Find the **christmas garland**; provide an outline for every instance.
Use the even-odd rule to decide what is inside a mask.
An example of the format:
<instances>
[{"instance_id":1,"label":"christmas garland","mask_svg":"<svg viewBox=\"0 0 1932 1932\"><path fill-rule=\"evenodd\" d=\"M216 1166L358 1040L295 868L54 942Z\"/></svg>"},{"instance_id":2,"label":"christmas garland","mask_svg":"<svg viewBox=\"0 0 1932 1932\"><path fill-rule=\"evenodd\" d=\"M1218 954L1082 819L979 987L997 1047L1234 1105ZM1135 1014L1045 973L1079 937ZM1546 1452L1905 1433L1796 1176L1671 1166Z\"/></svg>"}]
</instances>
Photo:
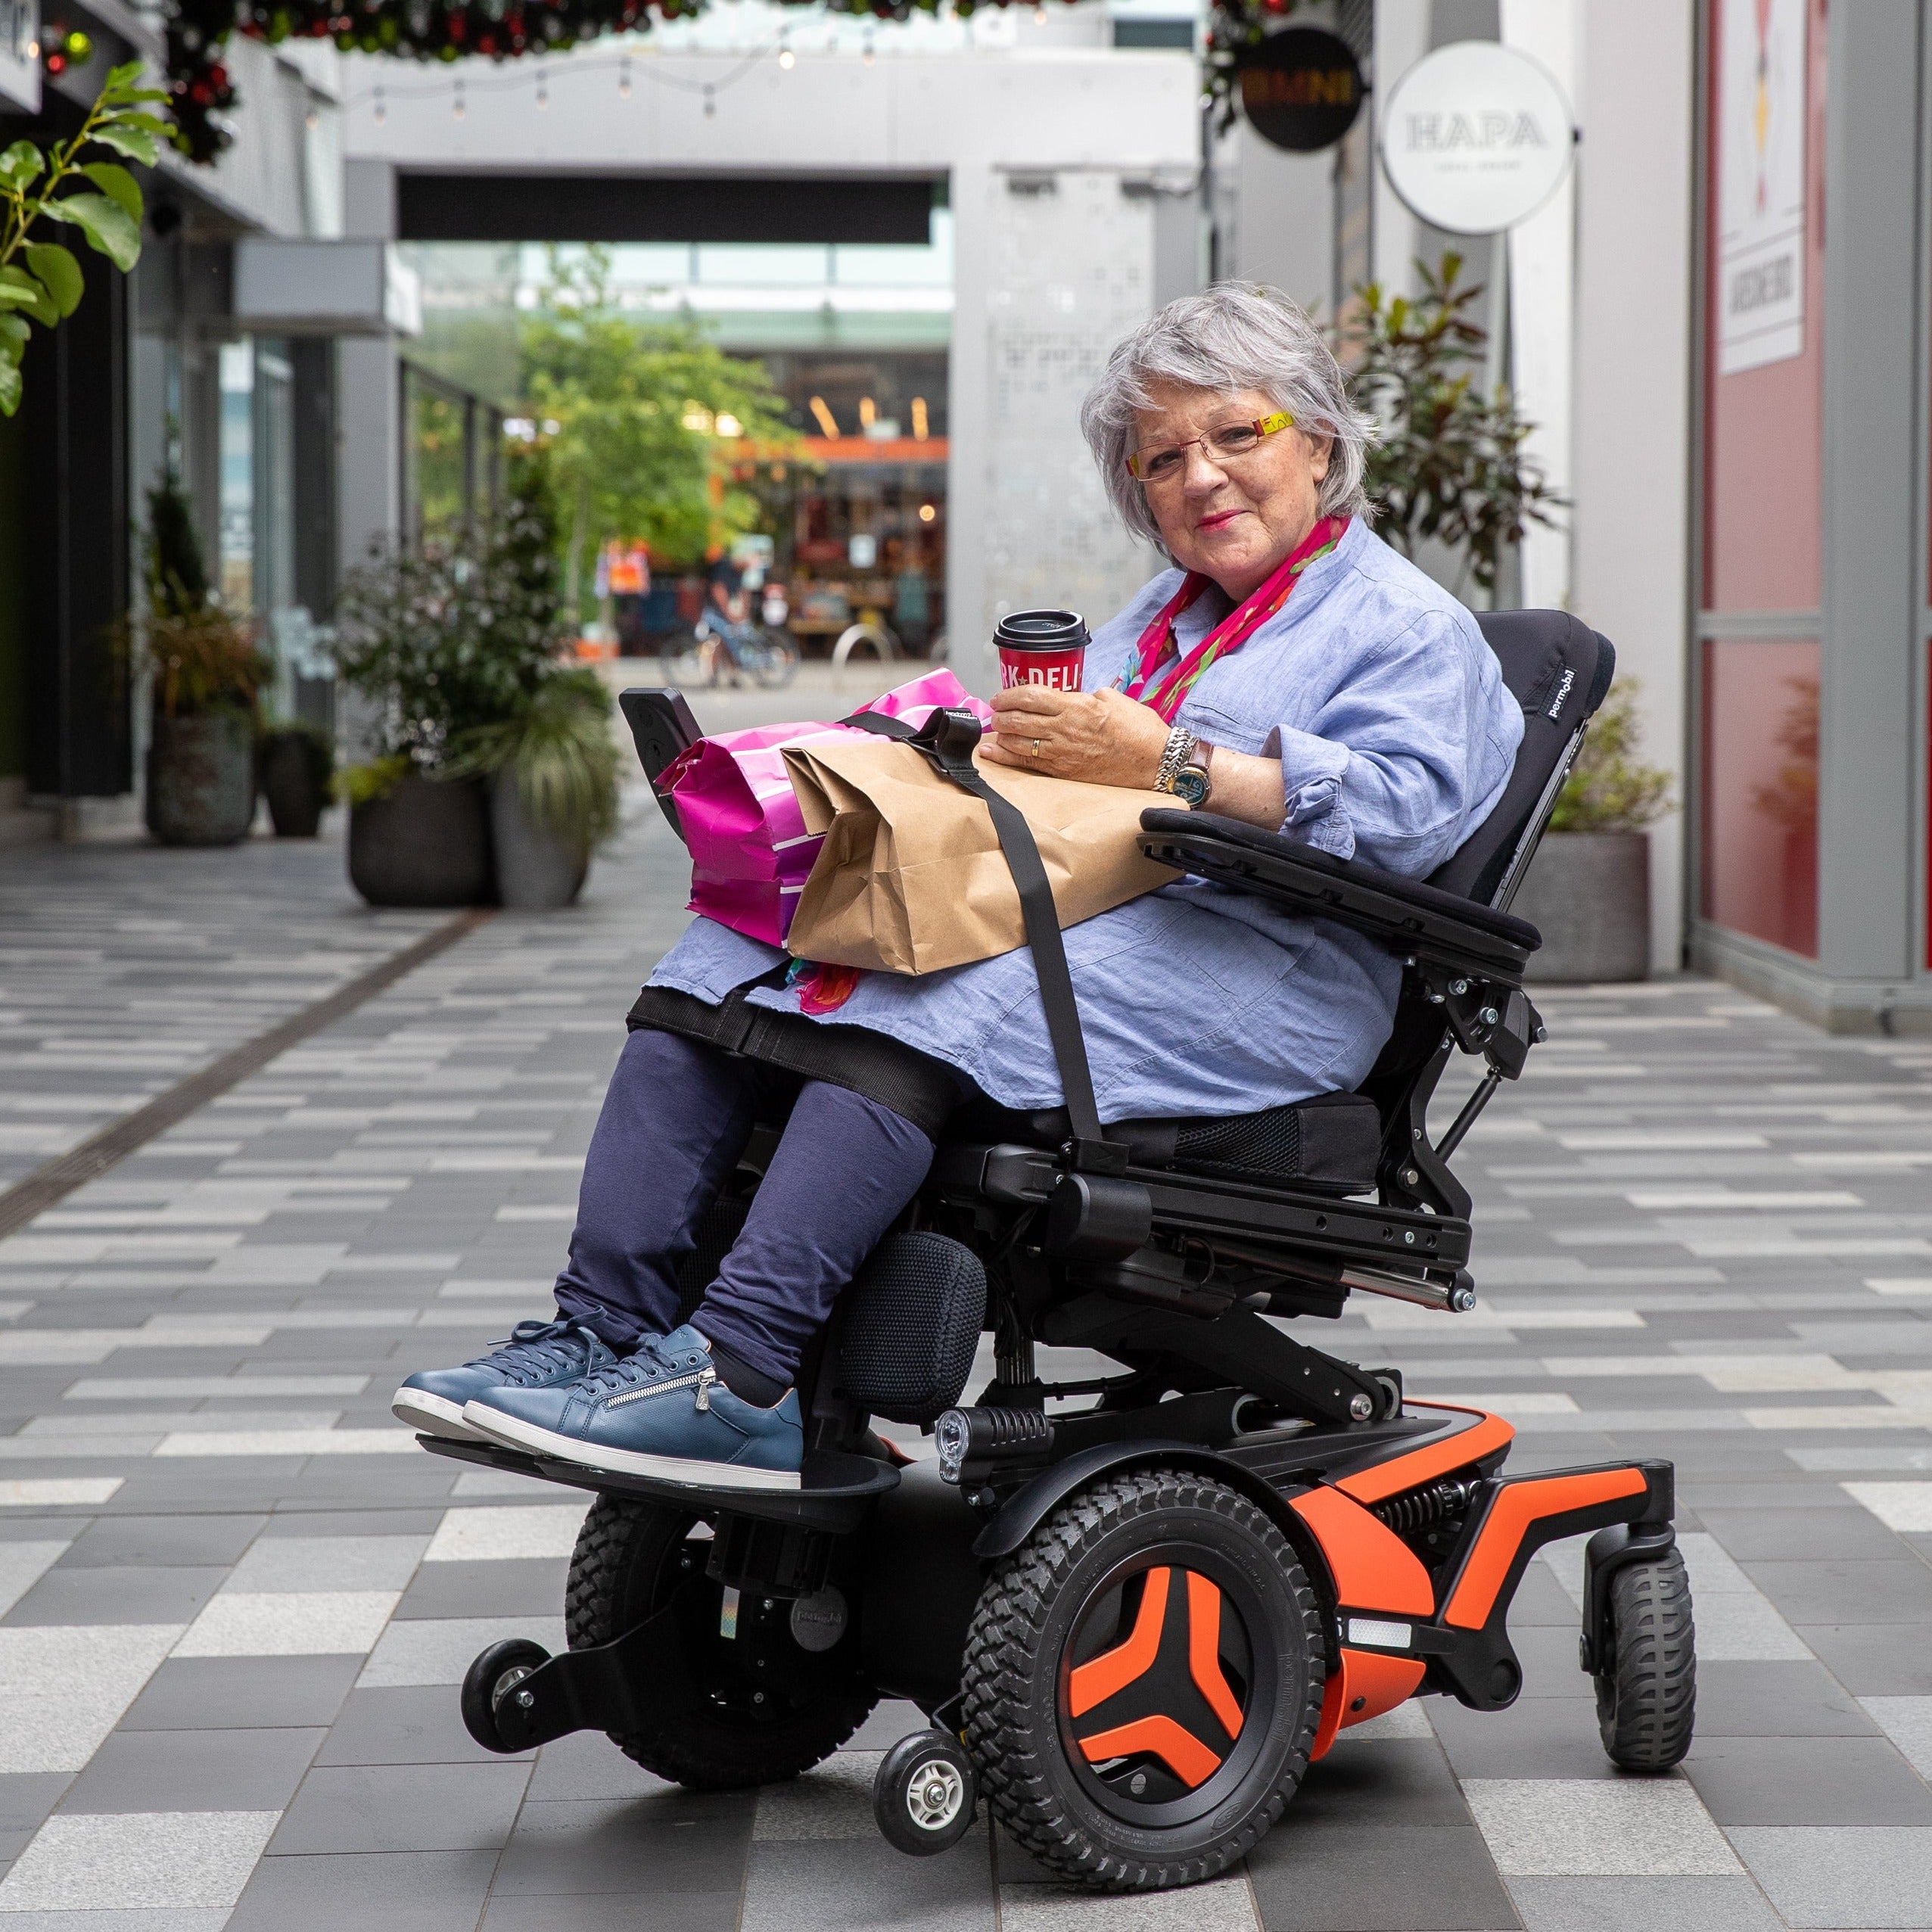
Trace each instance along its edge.
<instances>
[{"instance_id":1,"label":"christmas garland","mask_svg":"<svg viewBox=\"0 0 1932 1932\"><path fill-rule=\"evenodd\" d=\"M227 120L239 98L222 57L229 35L236 32L274 45L291 39L326 39L346 51L446 62L473 55L502 61L531 54L556 54L611 33L647 31L655 20L688 19L705 11L705 0L173 0L166 14L167 84L178 148L193 161L210 163L232 140ZM1234 78L1240 52L1294 10L1297 0L1216 0L1207 45L1203 89L1217 106L1224 129L1234 118ZM784 0L788 5L828 5L830 11L888 21L906 20L913 11L969 17L980 5L1033 5L1033 0Z\"/></svg>"}]
</instances>

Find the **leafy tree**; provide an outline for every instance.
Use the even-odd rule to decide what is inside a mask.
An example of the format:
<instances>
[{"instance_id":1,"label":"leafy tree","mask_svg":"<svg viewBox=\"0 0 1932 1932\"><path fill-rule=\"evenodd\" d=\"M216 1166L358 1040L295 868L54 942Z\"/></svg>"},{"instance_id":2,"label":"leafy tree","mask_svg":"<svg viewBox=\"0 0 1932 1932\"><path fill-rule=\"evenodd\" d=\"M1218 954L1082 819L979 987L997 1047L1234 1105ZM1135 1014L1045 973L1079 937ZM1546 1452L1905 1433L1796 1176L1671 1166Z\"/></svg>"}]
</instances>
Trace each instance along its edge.
<instances>
[{"instance_id":1,"label":"leafy tree","mask_svg":"<svg viewBox=\"0 0 1932 1932\"><path fill-rule=\"evenodd\" d=\"M151 167L157 162L159 142L171 132L167 123L147 111L145 104L166 101L165 92L139 86L144 65L138 61L114 68L78 132L45 152L31 140L17 140L0 152L0 415L14 415L23 393L20 362L32 334L30 321L50 330L77 308L86 286L80 263L64 244L48 238L48 225L68 225L123 273L132 269L140 255L143 201L140 187L126 168L104 154L116 153ZM103 157L82 160L91 151Z\"/></svg>"},{"instance_id":2,"label":"leafy tree","mask_svg":"<svg viewBox=\"0 0 1932 1932\"><path fill-rule=\"evenodd\" d=\"M1486 395L1477 379L1488 332L1470 316L1482 285L1458 284L1463 258L1454 250L1445 252L1436 271L1417 261L1420 294L1389 297L1375 283L1357 288L1355 313L1336 330L1337 346L1358 403L1378 421L1382 432L1368 453L1366 490L1379 510L1378 533L1408 556L1426 540L1463 552L1462 574L1493 594L1504 549L1520 542L1529 522L1553 524L1555 511L1566 506L1522 446L1535 426L1523 418L1505 385Z\"/></svg>"},{"instance_id":3,"label":"leafy tree","mask_svg":"<svg viewBox=\"0 0 1932 1932\"><path fill-rule=\"evenodd\" d=\"M608 298L609 250L594 247L568 260L554 250L548 299L523 326L521 347L527 406L540 428L564 530L564 605L570 614L578 611L588 557L607 538L642 540L664 562L689 562L730 534L758 528L761 518L756 499L730 480L733 447L786 450L793 439L761 365L724 354L689 325L642 325L616 310Z\"/></svg>"}]
</instances>

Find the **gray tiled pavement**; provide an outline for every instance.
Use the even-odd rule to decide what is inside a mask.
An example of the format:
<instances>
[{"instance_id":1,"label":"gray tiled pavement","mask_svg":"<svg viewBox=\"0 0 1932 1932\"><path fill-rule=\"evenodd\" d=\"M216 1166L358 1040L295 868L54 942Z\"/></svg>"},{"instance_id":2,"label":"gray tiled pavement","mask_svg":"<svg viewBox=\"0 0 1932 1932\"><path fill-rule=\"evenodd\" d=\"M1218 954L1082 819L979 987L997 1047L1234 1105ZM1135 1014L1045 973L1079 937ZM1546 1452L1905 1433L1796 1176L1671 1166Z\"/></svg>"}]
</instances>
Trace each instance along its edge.
<instances>
[{"instance_id":1,"label":"gray tiled pavement","mask_svg":"<svg viewBox=\"0 0 1932 1932\"><path fill-rule=\"evenodd\" d=\"M500 917L0 1245L0 1932L298 1932L371 1921L412 1932L861 1926L1336 1932L1932 1927L1932 1042L1828 1040L1724 988L1698 982L1546 994L1554 1038L1476 1130L1461 1164L1479 1191L1480 1310L1457 1319L1389 1303L1360 1307L1315 1339L1404 1368L1416 1392L1477 1396L1516 1421L1518 1468L1640 1452L1675 1458L1700 1630L1701 1726L1681 1775L1628 1780L1603 1759L1573 1650L1579 1554L1561 1547L1533 1566L1517 1607L1526 1694L1494 1717L1430 1700L1344 1737L1243 1874L1186 1894L1118 1901L1069 1896L985 1831L925 1863L892 1854L870 1826L865 1780L909 1714L888 1706L831 1764L792 1788L714 1797L657 1784L593 1736L506 1760L478 1751L456 1719L454 1680L484 1641L521 1632L555 1643L565 1559L580 1498L425 1457L386 1414L398 1373L462 1355L542 1302L568 1226L577 1171L632 987L679 922L676 855L647 817L597 870L584 907L549 919ZM210 985L261 984L231 959L358 952L397 943L341 900L328 845L293 860L314 889L263 898L285 853L244 848L198 900L163 880L173 854L37 855L0 861L0 891L54 905L67 862L114 958L78 975L72 1012L116 1016L138 974L167 1034ZM180 922L145 957L137 920L165 901ZM0 1064L0 1100L20 1098L19 1056ZM142 1093L177 1074L155 1064L126 1084Z\"/></svg>"},{"instance_id":2,"label":"gray tiled pavement","mask_svg":"<svg viewBox=\"0 0 1932 1932\"><path fill-rule=\"evenodd\" d=\"M263 836L222 851L169 849L123 844L28 848L0 857L0 1189L250 1037L259 1034L446 921L447 913L368 913L348 887L336 841L278 841Z\"/></svg>"}]
</instances>

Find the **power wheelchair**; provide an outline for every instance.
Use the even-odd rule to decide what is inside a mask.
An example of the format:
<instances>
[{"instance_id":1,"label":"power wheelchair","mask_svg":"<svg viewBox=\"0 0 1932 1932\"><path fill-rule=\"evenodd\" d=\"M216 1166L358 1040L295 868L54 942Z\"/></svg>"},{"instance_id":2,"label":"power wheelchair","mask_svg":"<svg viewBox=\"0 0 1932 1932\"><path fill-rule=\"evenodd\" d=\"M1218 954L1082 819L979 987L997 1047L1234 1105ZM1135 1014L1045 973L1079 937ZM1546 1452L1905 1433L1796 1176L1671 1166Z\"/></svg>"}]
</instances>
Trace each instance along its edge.
<instances>
[{"instance_id":1,"label":"power wheelchair","mask_svg":"<svg viewBox=\"0 0 1932 1932\"><path fill-rule=\"evenodd\" d=\"M941 1851L967 1830L982 1796L1006 1833L1059 1877L1111 1890L1168 1887L1207 1878L1252 1850L1339 1732L1423 1694L1501 1710L1522 1684L1505 1619L1527 1563L1542 1544L1589 1531L1580 1645L1608 1756L1633 1772L1667 1769L1689 1748L1695 1700L1691 1603L1663 1461L1504 1475L1513 1430L1495 1414L1405 1397L1395 1370L1357 1364L1290 1337L1280 1318L1332 1318L1359 1292L1456 1312L1473 1306L1469 1198L1448 1161L1482 1108L1544 1034L1522 976L1539 935L1507 910L1614 666L1609 642L1563 613L1504 613L1480 620L1526 723L1508 789L1489 818L1425 884L1203 813L1149 811L1142 845L1166 864L1372 935L1405 962L1392 1035L1362 1088L1238 1118L1097 1124L1083 1054L1056 1033L1069 1108L1026 1115L976 1106L956 1117L920 1196L867 1263L800 1374L808 1446L797 1493L705 1490L425 1436L433 1451L596 1492L568 1573L565 1653L512 1639L478 1657L462 1690L464 1721L483 1747L509 1753L593 1728L653 1773L695 1787L749 1786L799 1774L847 1741L882 1696L912 1700L932 1722L885 1754L873 1792L881 1830L907 1852ZM776 1136L761 1128L683 1271L688 1314L736 1234ZM695 731L675 693L626 692L624 707L653 778ZM1433 1141L1426 1113L1442 1072L1458 1050L1485 1063L1468 1103ZM1094 1351L1121 1372L1056 1384L1040 1374L1037 1346ZM913 1461L870 1430L873 1417L932 1430L938 1458ZM991 1330L993 1378L963 1403L982 1333Z\"/></svg>"}]
</instances>

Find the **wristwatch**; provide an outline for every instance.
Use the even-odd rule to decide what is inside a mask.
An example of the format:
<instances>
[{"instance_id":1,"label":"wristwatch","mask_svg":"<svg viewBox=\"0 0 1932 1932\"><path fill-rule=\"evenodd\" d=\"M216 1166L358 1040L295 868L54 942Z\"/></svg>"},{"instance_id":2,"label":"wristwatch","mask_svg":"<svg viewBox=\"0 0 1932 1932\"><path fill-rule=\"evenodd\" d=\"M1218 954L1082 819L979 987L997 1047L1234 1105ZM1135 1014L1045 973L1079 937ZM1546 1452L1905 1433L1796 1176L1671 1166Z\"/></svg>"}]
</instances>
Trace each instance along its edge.
<instances>
[{"instance_id":1,"label":"wristwatch","mask_svg":"<svg viewBox=\"0 0 1932 1932\"><path fill-rule=\"evenodd\" d=\"M1184 726L1177 725L1171 730L1153 788L1178 797L1190 807L1196 808L1206 803L1212 789L1209 765L1213 748L1202 742Z\"/></svg>"},{"instance_id":2,"label":"wristwatch","mask_svg":"<svg viewBox=\"0 0 1932 1932\"><path fill-rule=\"evenodd\" d=\"M1171 791L1191 809L1198 809L1207 804L1212 791L1211 762L1214 746L1196 740L1196 755L1184 764L1176 776Z\"/></svg>"}]
</instances>

